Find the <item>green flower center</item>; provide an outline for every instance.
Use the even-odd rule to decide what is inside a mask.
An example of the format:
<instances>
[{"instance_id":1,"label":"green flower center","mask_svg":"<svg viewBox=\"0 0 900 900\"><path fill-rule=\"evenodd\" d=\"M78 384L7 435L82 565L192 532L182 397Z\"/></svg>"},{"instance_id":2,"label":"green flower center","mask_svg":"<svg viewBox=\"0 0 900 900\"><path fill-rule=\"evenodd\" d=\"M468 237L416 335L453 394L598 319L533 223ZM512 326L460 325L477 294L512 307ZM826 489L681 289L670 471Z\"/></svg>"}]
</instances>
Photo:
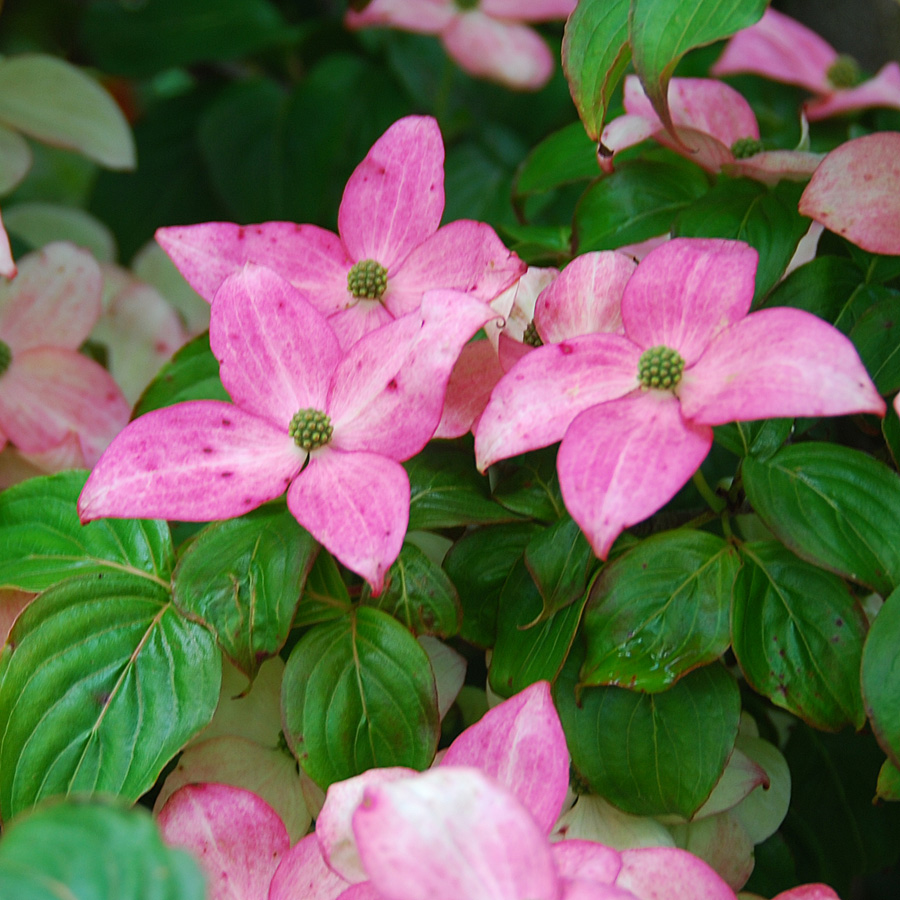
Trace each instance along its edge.
<instances>
[{"instance_id":1,"label":"green flower center","mask_svg":"<svg viewBox=\"0 0 900 900\"><path fill-rule=\"evenodd\" d=\"M458 9L463 10L470 10L476 8L479 4L480 0L454 0L455 5Z\"/></svg>"},{"instance_id":2,"label":"green flower center","mask_svg":"<svg viewBox=\"0 0 900 900\"><path fill-rule=\"evenodd\" d=\"M848 55L840 55L827 71L826 75L833 88L851 88L862 82L862 74L859 65L853 57Z\"/></svg>"},{"instance_id":3,"label":"green flower center","mask_svg":"<svg viewBox=\"0 0 900 900\"><path fill-rule=\"evenodd\" d=\"M315 409L301 409L293 416L289 428L289 433L297 446L308 452L324 446L330 442L333 432L333 427L329 418L325 413Z\"/></svg>"},{"instance_id":4,"label":"green flower center","mask_svg":"<svg viewBox=\"0 0 900 900\"><path fill-rule=\"evenodd\" d=\"M532 319L526 328L523 335L523 341L524 343L533 347L538 347L543 346L543 341L538 333L534 320Z\"/></svg>"},{"instance_id":5,"label":"green flower center","mask_svg":"<svg viewBox=\"0 0 900 900\"><path fill-rule=\"evenodd\" d=\"M349 292L358 299L380 300L384 294L387 286L387 270L376 261L371 258L355 263L348 273L347 282Z\"/></svg>"},{"instance_id":6,"label":"green flower center","mask_svg":"<svg viewBox=\"0 0 900 900\"><path fill-rule=\"evenodd\" d=\"M677 351L665 346L658 346L646 350L640 357L638 374L641 385L646 389L673 389L680 383L685 365L684 360Z\"/></svg>"},{"instance_id":7,"label":"green flower center","mask_svg":"<svg viewBox=\"0 0 900 900\"><path fill-rule=\"evenodd\" d=\"M0 340L0 376L2 376L6 371L11 363L12 357L12 352L10 347L4 342Z\"/></svg>"},{"instance_id":8,"label":"green flower center","mask_svg":"<svg viewBox=\"0 0 900 900\"><path fill-rule=\"evenodd\" d=\"M732 144L731 151L735 159L747 159L761 152L764 148L762 142L757 139L748 137L739 139Z\"/></svg>"}]
</instances>

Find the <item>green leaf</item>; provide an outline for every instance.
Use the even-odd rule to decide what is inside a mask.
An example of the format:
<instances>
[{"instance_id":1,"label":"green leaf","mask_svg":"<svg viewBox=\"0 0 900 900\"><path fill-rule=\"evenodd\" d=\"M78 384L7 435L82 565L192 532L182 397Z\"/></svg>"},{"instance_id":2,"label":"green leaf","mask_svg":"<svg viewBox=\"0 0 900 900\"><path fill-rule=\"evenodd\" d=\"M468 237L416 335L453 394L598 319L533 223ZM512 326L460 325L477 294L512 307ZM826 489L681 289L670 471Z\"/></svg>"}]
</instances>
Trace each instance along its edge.
<instances>
[{"instance_id":1,"label":"green leaf","mask_svg":"<svg viewBox=\"0 0 900 900\"><path fill-rule=\"evenodd\" d=\"M392 564L387 575L384 590L378 597L372 597L368 584L363 588L362 597L363 604L386 612L398 620L414 635L435 635L441 637L453 637L459 632L462 614L456 589L446 573L418 547L408 542L403 545L397 560Z\"/></svg>"},{"instance_id":2,"label":"green leaf","mask_svg":"<svg viewBox=\"0 0 900 900\"><path fill-rule=\"evenodd\" d=\"M864 614L842 579L797 558L776 541L746 543L741 550L744 564L735 584L732 614L732 643L735 654L750 687L819 729L836 731L848 724L860 729L865 719L859 684L859 672L866 625Z\"/></svg>"},{"instance_id":3,"label":"green leaf","mask_svg":"<svg viewBox=\"0 0 900 900\"><path fill-rule=\"evenodd\" d=\"M566 184L596 178L600 174L596 156L596 150L580 124L575 122L550 135L534 147L518 168L514 184L514 197L523 198L532 194L546 192Z\"/></svg>"},{"instance_id":4,"label":"green leaf","mask_svg":"<svg viewBox=\"0 0 900 900\"><path fill-rule=\"evenodd\" d=\"M900 581L900 477L881 463L856 450L826 443L806 443L788 446L763 462L747 457L744 462L744 487L751 504L769 529L787 546L802 558L863 584L886 596Z\"/></svg>"},{"instance_id":5,"label":"green leaf","mask_svg":"<svg viewBox=\"0 0 900 900\"><path fill-rule=\"evenodd\" d=\"M0 813L5 820L46 797L90 792L116 794L133 803L151 787L168 761L211 719L218 700L222 659L208 630L183 619L173 609L168 591L146 579L125 573L101 573L73 578L48 590L30 604L15 623L0 663L0 717L6 724L0 740Z\"/></svg>"},{"instance_id":6,"label":"green leaf","mask_svg":"<svg viewBox=\"0 0 900 900\"><path fill-rule=\"evenodd\" d=\"M511 570L500 595L497 622L497 637L491 659L489 672L490 686L500 696L509 697L539 680L555 681L569 653L579 624L587 593L583 594L579 602L574 602L542 620L543 600L522 558Z\"/></svg>"},{"instance_id":7,"label":"green leaf","mask_svg":"<svg viewBox=\"0 0 900 900\"><path fill-rule=\"evenodd\" d=\"M872 729L882 748L895 766L900 766L900 662L900 590L895 590L885 601L871 626L862 655L861 683L866 712L872 724Z\"/></svg>"},{"instance_id":8,"label":"green leaf","mask_svg":"<svg viewBox=\"0 0 900 900\"><path fill-rule=\"evenodd\" d=\"M205 879L198 863L186 851L166 846L148 811L139 807L130 809L111 802L77 800L45 806L18 818L5 829L0 844L0 896L17 900L61 900L66 897L81 900L203 900L206 896Z\"/></svg>"},{"instance_id":9,"label":"green leaf","mask_svg":"<svg viewBox=\"0 0 900 900\"><path fill-rule=\"evenodd\" d=\"M343 617L351 612L352 606L349 594L336 561L326 550L321 549L307 577L302 597L294 617L294 627L298 628L330 621Z\"/></svg>"},{"instance_id":10,"label":"green leaf","mask_svg":"<svg viewBox=\"0 0 900 900\"><path fill-rule=\"evenodd\" d=\"M850 333L850 337L878 390L882 394L895 393L900 387L900 291L890 291L890 295L874 304L857 321Z\"/></svg>"},{"instance_id":11,"label":"green leaf","mask_svg":"<svg viewBox=\"0 0 900 900\"><path fill-rule=\"evenodd\" d=\"M892 403L889 403L886 415L882 422L881 430L887 447L896 468L900 465L900 419Z\"/></svg>"},{"instance_id":12,"label":"green leaf","mask_svg":"<svg viewBox=\"0 0 900 900\"><path fill-rule=\"evenodd\" d=\"M890 760L885 760L879 773L877 783L877 797L882 800L893 801L900 801L900 769L893 765Z\"/></svg>"},{"instance_id":13,"label":"green leaf","mask_svg":"<svg viewBox=\"0 0 900 900\"><path fill-rule=\"evenodd\" d=\"M809 220L797 212L798 186L782 184L771 189L758 182L747 179L721 179L710 191L682 211L675 222L674 235L681 237L723 238L747 242L760 253L756 277L755 299L759 300L781 278L800 240L808 229Z\"/></svg>"},{"instance_id":14,"label":"green leaf","mask_svg":"<svg viewBox=\"0 0 900 900\"><path fill-rule=\"evenodd\" d=\"M11 191L25 178L32 166L33 160L32 151L28 143L18 132L0 124L0 196L7 194Z\"/></svg>"},{"instance_id":15,"label":"green leaf","mask_svg":"<svg viewBox=\"0 0 900 900\"><path fill-rule=\"evenodd\" d=\"M174 578L174 603L183 614L208 626L229 658L252 680L264 660L277 654L286 641L305 580L320 546L284 507L265 506L243 517L209 525L193 540L179 561Z\"/></svg>"},{"instance_id":16,"label":"green leaf","mask_svg":"<svg viewBox=\"0 0 900 900\"><path fill-rule=\"evenodd\" d=\"M405 766L422 770L432 762L440 733L435 681L426 652L402 625L382 611L360 606L350 615L338 621L315 626L295 645L285 669L282 691L283 719L287 741L306 773L323 789L335 781L347 779L374 767Z\"/></svg>"},{"instance_id":17,"label":"green leaf","mask_svg":"<svg viewBox=\"0 0 900 900\"><path fill-rule=\"evenodd\" d=\"M645 540L604 568L592 590L583 621L588 653L579 677L582 685L621 685L635 690L655 692L665 690L695 668L713 662L725 653L730 643L729 617L731 592L740 563L735 549L716 535L690 530L676 530L656 535Z\"/></svg>"},{"instance_id":18,"label":"green leaf","mask_svg":"<svg viewBox=\"0 0 900 900\"><path fill-rule=\"evenodd\" d=\"M41 591L66 578L81 574L95 575L124 572L143 577L162 586L168 585L174 561L174 555L168 524L154 520L102 519L82 526L78 518L75 504L89 473L78 471L69 471L24 482L0 493L0 587L11 587L29 591Z\"/></svg>"},{"instance_id":19,"label":"green leaf","mask_svg":"<svg viewBox=\"0 0 900 900\"><path fill-rule=\"evenodd\" d=\"M514 522L483 527L472 531L462 537L447 553L443 565L457 589L463 613L460 635L464 640L481 648L493 647L497 638L497 612L501 591L515 562L520 559L529 540L539 529L538 525L528 522Z\"/></svg>"},{"instance_id":20,"label":"green leaf","mask_svg":"<svg viewBox=\"0 0 900 900\"><path fill-rule=\"evenodd\" d=\"M781 447L794 429L794 419L781 418L746 422L738 422L714 427L714 433L716 442L738 456L752 456L764 462Z\"/></svg>"},{"instance_id":21,"label":"green leaf","mask_svg":"<svg viewBox=\"0 0 900 900\"><path fill-rule=\"evenodd\" d=\"M76 151L109 168L118 169L134 168L136 162L134 142L125 116L113 98L93 79L72 65L57 57L38 54L24 54L0 59L0 122L19 130L37 140Z\"/></svg>"},{"instance_id":22,"label":"green leaf","mask_svg":"<svg viewBox=\"0 0 900 900\"><path fill-rule=\"evenodd\" d=\"M566 513L561 494L556 466L557 447L553 446L521 455L509 461L501 461L491 467L492 496L495 500L513 513L551 523L557 520Z\"/></svg>"},{"instance_id":23,"label":"green leaf","mask_svg":"<svg viewBox=\"0 0 900 900\"><path fill-rule=\"evenodd\" d=\"M581 0L567 21L562 46L563 69L569 84L571 94L585 129L592 140L599 140L612 95L631 59L632 52L628 42L628 20L630 0Z\"/></svg>"},{"instance_id":24,"label":"green leaf","mask_svg":"<svg viewBox=\"0 0 900 900\"><path fill-rule=\"evenodd\" d=\"M584 655L573 653L558 681L554 695L576 772L600 795L624 811L641 816L671 814L689 818L704 803L723 772L737 736L740 714L740 696L736 682L721 665L710 665L691 672L666 692L647 694L616 687L595 687L583 689L576 697L577 674Z\"/></svg>"},{"instance_id":25,"label":"green leaf","mask_svg":"<svg viewBox=\"0 0 900 900\"><path fill-rule=\"evenodd\" d=\"M595 250L605 250L643 241L669 232L678 213L706 192L708 183L704 172L695 165L678 162L643 160L628 160L620 164L612 174L599 180L587 189L576 207L574 222L574 239L579 253Z\"/></svg>"},{"instance_id":26,"label":"green leaf","mask_svg":"<svg viewBox=\"0 0 900 900\"><path fill-rule=\"evenodd\" d=\"M39 202L17 204L3 209L3 220L8 233L14 233L33 247L42 247L51 242L67 240L90 252L98 262L114 263L117 258L115 235L95 217L81 209L67 205Z\"/></svg>"},{"instance_id":27,"label":"green leaf","mask_svg":"<svg viewBox=\"0 0 900 900\"><path fill-rule=\"evenodd\" d=\"M631 0L629 20L629 33L634 65L645 91L661 121L671 130L672 124L667 102L668 83L681 57L691 49L709 44L727 37L759 21L769 0Z\"/></svg>"},{"instance_id":28,"label":"green leaf","mask_svg":"<svg viewBox=\"0 0 900 900\"><path fill-rule=\"evenodd\" d=\"M462 525L507 521L516 517L490 499L488 477L479 475L470 452L431 445L404 464L410 479L411 491L409 530L425 530Z\"/></svg>"}]
</instances>

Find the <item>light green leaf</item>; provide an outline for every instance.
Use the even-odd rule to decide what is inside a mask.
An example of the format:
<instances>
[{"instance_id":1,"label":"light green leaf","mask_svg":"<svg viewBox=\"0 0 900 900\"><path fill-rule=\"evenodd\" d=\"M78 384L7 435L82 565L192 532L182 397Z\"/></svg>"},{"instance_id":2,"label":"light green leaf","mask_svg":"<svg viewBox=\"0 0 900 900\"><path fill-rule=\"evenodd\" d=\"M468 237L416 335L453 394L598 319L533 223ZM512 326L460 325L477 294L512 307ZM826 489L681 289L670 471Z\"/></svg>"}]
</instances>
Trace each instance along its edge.
<instances>
[{"instance_id":1,"label":"light green leaf","mask_svg":"<svg viewBox=\"0 0 900 900\"><path fill-rule=\"evenodd\" d=\"M0 196L8 193L22 181L29 171L32 165L33 159L32 151L27 142L18 132L4 126L0 124Z\"/></svg>"},{"instance_id":2,"label":"light green leaf","mask_svg":"<svg viewBox=\"0 0 900 900\"><path fill-rule=\"evenodd\" d=\"M107 226L98 219L85 211L76 207L40 202L19 203L3 210L3 219L8 231L22 238L31 246L37 248L54 241L69 241L88 250L99 262L112 263L116 261L117 254L115 237Z\"/></svg>"}]
</instances>

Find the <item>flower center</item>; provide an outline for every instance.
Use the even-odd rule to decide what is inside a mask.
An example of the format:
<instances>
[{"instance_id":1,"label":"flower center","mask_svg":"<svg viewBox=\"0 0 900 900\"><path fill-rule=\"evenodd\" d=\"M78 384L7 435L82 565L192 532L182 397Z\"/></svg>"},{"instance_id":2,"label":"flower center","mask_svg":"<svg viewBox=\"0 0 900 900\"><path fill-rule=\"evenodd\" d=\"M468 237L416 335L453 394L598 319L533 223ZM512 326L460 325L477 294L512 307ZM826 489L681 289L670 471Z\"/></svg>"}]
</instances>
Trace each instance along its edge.
<instances>
[{"instance_id":1,"label":"flower center","mask_svg":"<svg viewBox=\"0 0 900 900\"><path fill-rule=\"evenodd\" d=\"M523 341L524 343L533 347L538 347L543 346L543 341L538 333L534 320L532 319L526 328L523 335Z\"/></svg>"},{"instance_id":2,"label":"flower center","mask_svg":"<svg viewBox=\"0 0 900 900\"><path fill-rule=\"evenodd\" d=\"M454 0L455 5L458 9L465 10L470 10L476 8L481 0Z\"/></svg>"},{"instance_id":3,"label":"flower center","mask_svg":"<svg viewBox=\"0 0 900 900\"><path fill-rule=\"evenodd\" d=\"M749 137L739 139L732 144L731 151L735 159L744 159L749 158L761 152L764 148L762 142L754 138Z\"/></svg>"},{"instance_id":4,"label":"flower center","mask_svg":"<svg viewBox=\"0 0 900 900\"><path fill-rule=\"evenodd\" d=\"M301 409L293 416L289 428L289 433L297 446L308 452L322 447L330 442L333 432L333 427L328 416L324 412L314 409Z\"/></svg>"},{"instance_id":5,"label":"flower center","mask_svg":"<svg viewBox=\"0 0 900 900\"><path fill-rule=\"evenodd\" d=\"M638 374L641 385L645 389L672 389L678 385L681 380L685 364L684 360L676 350L661 345L647 350L640 357Z\"/></svg>"},{"instance_id":6,"label":"flower center","mask_svg":"<svg viewBox=\"0 0 900 900\"><path fill-rule=\"evenodd\" d=\"M356 263L350 270L347 277L347 284L349 292L358 299L380 300L384 294L387 286L387 270L376 261L371 259L367 259Z\"/></svg>"},{"instance_id":7,"label":"flower center","mask_svg":"<svg viewBox=\"0 0 900 900\"><path fill-rule=\"evenodd\" d=\"M0 340L0 376L2 376L6 371L11 363L12 357L12 352L10 347L4 342Z\"/></svg>"},{"instance_id":8,"label":"flower center","mask_svg":"<svg viewBox=\"0 0 900 900\"><path fill-rule=\"evenodd\" d=\"M851 56L841 54L827 71L826 75L833 88L850 88L859 84L862 80L862 74L856 60Z\"/></svg>"}]
</instances>

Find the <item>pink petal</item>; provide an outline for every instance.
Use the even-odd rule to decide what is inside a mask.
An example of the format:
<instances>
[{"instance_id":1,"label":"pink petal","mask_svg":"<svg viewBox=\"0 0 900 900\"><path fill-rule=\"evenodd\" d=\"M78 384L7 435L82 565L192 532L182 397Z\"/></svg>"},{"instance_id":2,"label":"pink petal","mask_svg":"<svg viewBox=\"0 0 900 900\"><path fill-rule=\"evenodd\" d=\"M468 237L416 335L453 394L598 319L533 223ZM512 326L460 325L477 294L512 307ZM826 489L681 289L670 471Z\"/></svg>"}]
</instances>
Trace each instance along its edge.
<instances>
[{"instance_id":1,"label":"pink petal","mask_svg":"<svg viewBox=\"0 0 900 900\"><path fill-rule=\"evenodd\" d=\"M220 372L223 385L239 407L287 430L297 410L312 408L324 411L328 388L341 355L338 339L324 317L308 301L307 297L270 269L248 263L240 272L227 278L216 295L212 308L209 344L221 364Z\"/></svg>"},{"instance_id":2,"label":"pink petal","mask_svg":"<svg viewBox=\"0 0 900 900\"><path fill-rule=\"evenodd\" d=\"M638 361L641 350L622 336L607 334L594 334L540 347L523 357L496 386L477 428L475 445L477 466L481 472L496 461L552 444L561 439L574 418L586 409L609 400L624 396L638 386Z\"/></svg>"},{"instance_id":3,"label":"pink petal","mask_svg":"<svg viewBox=\"0 0 900 900\"><path fill-rule=\"evenodd\" d=\"M434 437L439 438L455 438L467 433L478 419L486 406L492 390L504 373L496 353L489 340L477 340L465 345L453 369L449 380L441 419Z\"/></svg>"},{"instance_id":4,"label":"pink petal","mask_svg":"<svg viewBox=\"0 0 900 900\"><path fill-rule=\"evenodd\" d=\"M322 858L316 833L308 835L285 853L272 879L267 900L334 900L347 889L347 882L328 867Z\"/></svg>"},{"instance_id":5,"label":"pink petal","mask_svg":"<svg viewBox=\"0 0 900 900\"><path fill-rule=\"evenodd\" d=\"M205 784L186 786L173 795L159 815L157 822L167 844L190 850L200 863L209 881L210 900L267 900L271 879L282 857L290 847L289 837L277 814L261 799L248 791L224 785Z\"/></svg>"},{"instance_id":6,"label":"pink petal","mask_svg":"<svg viewBox=\"0 0 900 900\"><path fill-rule=\"evenodd\" d=\"M625 114L614 119L605 126L600 137L601 152L598 156L598 161L602 170L608 174L614 170L614 156L623 150L636 145L651 137L655 136L664 128L654 113L651 117L640 114Z\"/></svg>"},{"instance_id":7,"label":"pink petal","mask_svg":"<svg viewBox=\"0 0 900 900\"><path fill-rule=\"evenodd\" d=\"M712 444L712 429L684 421L677 398L665 391L648 391L592 407L576 418L569 427L560 447L557 464L563 498L568 510L588 538L597 556L605 560L614 541L624 529L645 519L665 505L689 479L703 461Z\"/></svg>"},{"instance_id":8,"label":"pink petal","mask_svg":"<svg viewBox=\"0 0 900 900\"><path fill-rule=\"evenodd\" d=\"M127 423L132 409L107 371L93 361L75 351L48 347L29 350L15 355L9 368L0 379L0 426L11 442L24 453L42 453L56 446L72 432L77 433L87 464L92 465L113 438Z\"/></svg>"},{"instance_id":9,"label":"pink petal","mask_svg":"<svg viewBox=\"0 0 900 900\"><path fill-rule=\"evenodd\" d=\"M400 464L379 454L362 452L347 453L327 447L312 454L308 466L292 483L287 496L288 507L300 523L343 564L369 582L376 597L381 592L385 574L399 554L408 524L410 489L407 474Z\"/></svg>"},{"instance_id":10,"label":"pink petal","mask_svg":"<svg viewBox=\"0 0 900 900\"><path fill-rule=\"evenodd\" d=\"M319 309L327 314L343 308L351 299L347 289L347 275L353 263L338 236L314 225L299 225L288 222L271 222L248 226L214 222L195 225L159 228L155 237L189 283L209 303L225 278L243 268L245 263L252 262L271 268L296 287L307 292Z\"/></svg>"},{"instance_id":11,"label":"pink petal","mask_svg":"<svg viewBox=\"0 0 900 900\"><path fill-rule=\"evenodd\" d=\"M621 300L626 284L636 268L635 262L623 254L611 251L585 253L575 258L552 284L542 292L535 306L535 323L544 343L556 343L574 337L595 332L618 332L622 327Z\"/></svg>"},{"instance_id":12,"label":"pink petal","mask_svg":"<svg viewBox=\"0 0 900 900\"><path fill-rule=\"evenodd\" d=\"M106 451L94 469L79 499L79 512L83 523L103 516L154 518L188 521L208 521L239 516L282 494L300 469L306 456L284 431L228 403L216 401L191 401L148 413L129 424Z\"/></svg>"},{"instance_id":13,"label":"pink petal","mask_svg":"<svg viewBox=\"0 0 900 900\"><path fill-rule=\"evenodd\" d=\"M344 23L351 29L382 25L392 26L396 28L419 33L439 33L459 14L451 0L373 0L360 13L348 9Z\"/></svg>"},{"instance_id":14,"label":"pink petal","mask_svg":"<svg viewBox=\"0 0 900 900\"><path fill-rule=\"evenodd\" d=\"M432 436L440 421L447 385L454 365L466 343L482 325L494 316L490 307L466 294L450 290L428 292L423 299L421 310L403 317L368 335L351 349L338 368L328 410L335 425L334 446L343 450L364 450L379 453L402 462L417 453Z\"/></svg>"},{"instance_id":15,"label":"pink petal","mask_svg":"<svg viewBox=\"0 0 900 900\"><path fill-rule=\"evenodd\" d=\"M745 159L736 159L723 166L723 171L734 177L748 177L769 185L777 184L779 180L804 181L811 176L824 158L824 154L785 150L763 151Z\"/></svg>"},{"instance_id":16,"label":"pink petal","mask_svg":"<svg viewBox=\"0 0 900 900\"><path fill-rule=\"evenodd\" d=\"M850 340L830 325L805 311L785 308L759 310L724 331L708 348L694 367L686 371L678 390L684 416L697 424L710 425L772 417L827 416L863 412L884 415L886 408Z\"/></svg>"},{"instance_id":17,"label":"pink petal","mask_svg":"<svg viewBox=\"0 0 900 900\"><path fill-rule=\"evenodd\" d=\"M505 335L516 342L521 342L528 326L534 318L537 298L559 275L559 270L551 267L546 268L529 266L522 276L508 288L490 302L491 307L496 311L499 317L485 325L485 335L499 353L499 344L501 335Z\"/></svg>"},{"instance_id":18,"label":"pink petal","mask_svg":"<svg viewBox=\"0 0 900 900\"><path fill-rule=\"evenodd\" d=\"M498 354L501 367L504 373L509 372L515 364L533 349L530 345L525 344L510 337L505 334L501 334L499 338L498 347Z\"/></svg>"},{"instance_id":19,"label":"pink petal","mask_svg":"<svg viewBox=\"0 0 900 900\"><path fill-rule=\"evenodd\" d=\"M564 891L563 900L637 900L634 894L627 890L613 885L607 885L584 879L563 879Z\"/></svg>"},{"instance_id":20,"label":"pink petal","mask_svg":"<svg viewBox=\"0 0 900 900\"><path fill-rule=\"evenodd\" d=\"M838 57L837 51L818 35L797 21L770 8L757 23L737 33L729 42L723 54L710 70L716 76L743 73L754 73L774 80L805 87L813 93L824 93L830 90L826 72Z\"/></svg>"},{"instance_id":21,"label":"pink petal","mask_svg":"<svg viewBox=\"0 0 900 900\"><path fill-rule=\"evenodd\" d=\"M672 78L669 85L668 100L673 121L676 126L692 129L712 137L729 148L738 140L744 138L759 139L759 130L755 115L746 99L736 90L723 82L701 78Z\"/></svg>"},{"instance_id":22,"label":"pink petal","mask_svg":"<svg viewBox=\"0 0 900 900\"><path fill-rule=\"evenodd\" d=\"M345 884L365 881L368 877L359 857L352 821L367 789L374 785L378 785L419 776L417 771L403 767L373 768L357 776L330 785L327 791L325 803L316 822L316 834L321 857L329 872L338 874Z\"/></svg>"},{"instance_id":23,"label":"pink petal","mask_svg":"<svg viewBox=\"0 0 900 900\"><path fill-rule=\"evenodd\" d=\"M622 867L615 884L630 891L640 900L735 900L734 894L728 886L707 864L683 850L666 847L633 849L622 851Z\"/></svg>"},{"instance_id":24,"label":"pink petal","mask_svg":"<svg viewBox=\"0 0 900 900\"><path fill-rule=\"evenodd\" d=\"M804 109L809 120L815 121L839 114L876 107L900 108L900 65L894 61L886 64L874 77L853 88L842 90L836 90L824 97L815 99L806 104Z\"/></svg>"},{"instance_id":25,"label":"pink petal","mask_svg":"<svg viewBox=\"0 0 900 900\"><path fill-rule=\"evenodd\" d=\"M494 18L525 22L536 22L566 19L576 7L578 0L481 0L480 8L485 14Z\"/></svg>"},{"instance_id":26,"label":"pink petal","mask_svg":"<svg viewBox=\"0 0 900 900\"><path fill-rule=\"evenodd\" d=\"M622 859L619 851L596 842L584 840L564 840L552 845L552 851L561 876L572 879L583 879L602 884L614 884L622 866Z\"/></svg>"},{"instance_id":27,"label":"pink petal","mask_svg":"<svg viewBox=\"0 0 900 900\"><path fill-rule=\"evenodd\" d=\"M487 303L516 281L526 270L526 264L505 247L493 229L488 224L467 220L459 220L444 226L413 250L390 276L383 301L395 318L419 308L423 293L428 290L441 288L454 289L468 293Z\"/></svg>"},{"instance_id":28,"label":"pink petal","mask_svg":"<svg viewBox=\"0 0 900 900\"><path fill-rule=\"evenodd\" d=\"M537 90L549 80L554 68L554 58L547 44L537 32L526 26L491 18L477 9L460 16L443 31L442 39L449 55L466 71L475 76L491 79L514 90Z\"/></svg>"},{"instance_id":29,"label":"pink petal","mask_svg":"<svg viewBox=\"0 0 900 900\"><path fill-rule=\"evenodd\" d=\"M754 843L734 813L727 811L682 825L672 826L680 847L708 864L733 890L738 891L745 885L754 868Z\"/></svg>"},{"instance_id":30,"label":"pink petal","mask_svg":"<svg viewBox=\"0 0 900 900\"><path fill-rule=\"evenodd\" d=\"M900 178L900 132L878 132L849 141L828 154L815 173L800 199L799 211L821 223L827 228L872 253L900 255L900 193L896 188Z\"/></svg>"},{"instance_id":31,"label":"pink petal","mask_svg":"<svg viewBox=\"0 0 900 900\"><path fill-rule=\"evenodd\" d=\"M369 333L392 322L394 317L380 301L375 300L361 299L348 308L329 316L328 323L338 338L342 350L346 351Z\"/></svg>"},{"instance_id":32,"label":"pink petal","mask_svg":"<svg viewBox=\"0 0 900 900\"><path fill-rule=\"evenodd\" d=\"M677 350L689 366L697 359L711 340L726 327L746 315L752 301L758 254L752 247L737 241L683 238L670 240L647 255L627 284L622 301L622 314L626 335L644 350L661 345Z\"/></svg>"},{"instance_id":33,"label":"pink petal","mask_svg":"<svg viewBox=\"0 0 900 900\"><path fill-rule=\"evenodd\" d=\"M16 353L39 347L53 346L75 351L89 335L101 313L102 275L98 265L89 253L67 243L53 243L20 259L18 274L14 281L0 284L0 338Z\"/></svg>"},{"instance_id":34,"label":"pink petal","mask_svg":"<svg viewBox=\"0 0 900 900\"><path fill-rule=\"evenodd\" d=\"M394 123L376 142L348 180L340 207L338 219L340 234L352 258L357 261L374 259L390 272L417 246L433 234L438 229L444 205L443 173L444 151L440 130L433 117L409 116Z\"/></svg>"},{"instance_id":35,"label":"pink petal","mask_svg":"<svg viewBox=\"0 0 900 900\"><path fill-rule=\"evenodd\" d=\"M840 900L835 891L830 887L824 884L806 884L780 893L773 898L773 900Z\"/></svg>"},{"instance_id":36,"label":"pink petal","mask_svg":"<svg viewBox=\"0 0 900 900\"><path fill-rule=\"evenodd\" d=\"M11 279L15 277L17 273L17 267L13 258L7 233L0 218L0 275Z\"/></svg>"},{"instance_id":37,"label":"pink petal","mask_svg":"<svg viewBox=\"0 0 900 900\"><path fill-rule=\"evenodd\" d=\"M417 777L369 788L352 820L360 856L375 888L390 900L451 900L489 898L493 900L556 900L561 893L550 849L544 834L525 809L512 795L477 770L442 766Z\"/></svg>"},{"instance_id":38,"label":"pink petal","mask_svg":"<svg viewBox=\"0 0 900 900\"><path fill-rule=\"evenodd\" d=\"M18 451L19 458L39 470L40 473L53 473L75 468L90 468L85 456L84 449L77 433L70 430L58 443L43 451L26 453ZM100 449L94 455L94 461L99 455Z\"/></svg>"}]
</instances>

